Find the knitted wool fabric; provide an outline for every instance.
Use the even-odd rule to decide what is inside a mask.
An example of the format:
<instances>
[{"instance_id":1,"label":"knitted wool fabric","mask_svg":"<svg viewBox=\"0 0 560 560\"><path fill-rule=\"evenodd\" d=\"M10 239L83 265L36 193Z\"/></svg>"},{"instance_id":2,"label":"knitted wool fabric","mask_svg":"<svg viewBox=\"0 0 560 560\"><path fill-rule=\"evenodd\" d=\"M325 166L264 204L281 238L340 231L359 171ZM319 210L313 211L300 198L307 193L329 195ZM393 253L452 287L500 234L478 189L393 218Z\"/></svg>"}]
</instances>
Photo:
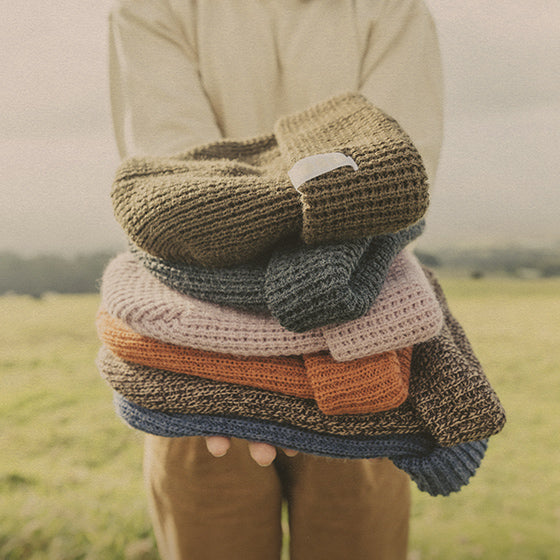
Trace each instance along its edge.
<instances>
[{"instance_id":1,"label":"knitted wool fabric","mask_svg":"<svg viewBox=\"0 0 560 560\"><path fill-rule=\"evenodd\" d=\"M335 97L301 112L279 119L273 129L282 155L289 168L302 158L318 153L341 152L356 161L359 170L354 172L341 168L307 181L299 188L303 205L303 240L310 244L356 238L398 231L418 221L426 212L429 200L427 176L420 156L411 140L395 120L376 108L363 95L352 93Z\"/></svg>"},{"instance_id":2,"label":"knitted wool fabric","mask_svg":"<svg viewBox=\"0 0 560 560\"><path fill-rule=\"evenodd\" d=\"M466 438L471 440L480 439L485 436L478 437L482 425L494 432L500 431L506 421L505 412L496 394L493 390L459 322L452 316L442 289L432 272L426 270L444 314L444 325L440 334L429 341L415 345L411 369L415 372L423 372L423 375L414 375L410 386L411 398L416 409L429 426L430 431L442 445L452 445L456 440L453 434L460 433Z\"/></svg>"},{"instance_id":3,"label":"knitted wool fabric","mask_svg":"<svg viewBox=\"0 0 560 560\"><path fill-rule=\"evenodd\" d=\"M224 140L194 148L172 157L132 158L120 165L112 190L114 215L133 243L150 254L174 262L198 263L207 266L222 267L252 261L270 250L279 242L296 236L309 245L354 239L398 231L418 221L429 206L427 176L419 153L397 122L372 105L361 94L349 93L332 98L302 112L279 119L271 135L241 140ZM296 192L286 172L301 158L327 152L340 152L353 158L358 166L357 172L348 167L339 168L308 181Z\"/></svg>"},{"instance_id":4,"label":"knitted wool fabric","mask_svg":"<svg viewBox=\"0 0 560 560\"><path fill-rule=\"evenodd\" d=\"M312 354L303 357L307 376L312 386L315 399L319 407L324 413L337 415L374 413L393 409L402 404L408 395L412 347L341 363L334 362L330 356L323 354Z\"/></svg>"},{"instance_id":5,"label":"knitted wool fabric","mask_svg":"<svg viewBox=\"0 0 560 560\"><path fill-rule=\"evenodd\" d=\"M505 414L502 406L474 355L463 330L451 314L435 277L429 274L444 312L445 322L442 332L429 341L415 346L413 350L408 399L396 409L368 415L325 416L316 406L314 401L222 383L218 384L192 377L139 366L121 360L102 351L98 363L99 370L113 388L127 398L139 405L165 412L226 415L233 414L260 419L284 422L300 428L338 435L378 435L427 431L443 446L450 446L469 441L484 439L499 432L505 423Z\"/></svg>"},{"instance_id":6,"label":"knitted wool fabric","mask_svg":"<svg viewBox=\"0 0 560 560\"><path fill-rule=\"evenodd\" d=\"M98 354L96 364L101 375L114 390L132 402L149 409L169 413L183 413L207 415L240 416L266 421L273 421L325 434L356 437L425 432L426 428L407 399L398 409L372 414L350 415L327 415L320 410L315 400L293 397L281 393L210 380L185 374L180 374L131 363L116 357L103 345Z\"/></svg>"},{"instance_id":7,"label":"knitted wool fabric","mask_svg":"<svg viewBox=\"0 0 560 560\"><path fill-rule=\"evenodd\" d=\"M186 264L174 264L150 255L131 245L131 251L158 279L175 290L206 301L250 311L270 311L277 318L282 318L297 331L301 331L303 325L323 326L320 315L327 315L327 324L336 313L339 321L347 321L357 317L362 309L371 307L380 291L392 261L401 250L421 234L425 226L425 220L421 221L397 233L380 235L370 238L328 246L305 247L300 244L292 248L275 250L268 261L218 269ZM337 285L338 291L330 294L334 299L332 303L321 296L327 285ZM294 316L294 305L288 300L295 300L299 314ZM351 304L350 308L343 310L343 304ZM287 292L291 295L287 300L283 294ZM320 300L320 308L315 311ZM284 308L285 302L290 307Z\"/></svg>"},{"instance_id":8,"label":"knitted wool fabric","mask_svg":"<svg viewBox=\"0 0 560 560\"><path fill-rule=\"evenodd\" d=\"M480 465L487 447L487 440L466 443L446 448L434 444L433 440L424 434L409 434L389 436L379 436L357 439L323 435L281 424L239 417L226 417L207 415L167 414L140 407L115 393L114 401L117 414L130 426L145 432L164 437L175 437L221 435L246 438L311 454L339 458L371 458L388 457L399 468L406 472L421 490L434 496L445 495L458 491L467 484Z\"/></svg>"},{"instance_id":9,"label":"knitted wool fabric","mask_svg":"<svg viewBox=\"0 0 560 560\"><path fill-rule=\"evenodd\" d=\"M165 343L135 333L119 320L102 311L98 315L97 324L99 336L103 342L116 356L133 363L230 383L274 391L302 398L315 398L320 409L326 414L357 414L388 410L398 406L407 398L410 369L411 348L394 351L343 363L336 363L326 354L313 354L301 357L273 357L265 358L241 357L198 350Z\"/></svg>"},{"instance_id":10,"label":"knitted wool fabric","mask_svg":"<svg viewBox=\"0 0 560 560\"><path fill-rule=\"evenodd\" d=\"M406 457L396 457L392 458L394 464L409 474L421 491L425 491L434 496L439 495L448 495L449 492L458 491L475 472L483 458L487 447L488 439L470 442L448 447L437 446L428 456Z\"/></svg>"},{"instance_id":11,"label":"knitted wool fabric","mask_svg":"<svg viewBox=\"0 0 560 560\"><path fill-rule=\"evenodd\" d=\"M300 355L328 350L336 361L345 361L372 355L412 345L435 336L441 329L443 316L435 295L416 258L404 252L394 260L378 298L365 316L348 323L295 334L282 327L268 314L251 314L197 300L168 288L156 279L128 254L119 255L105 269L102 284L102 305L112 315L122 320L135 332L165 342L205 350L239 355L264 356Z\"/></svg>"},{"instance_id":12,"label":"knitted wool fabric","mask_svg":"<svg viewBox=\"0 0 560 560\"><path fill-rule=\"evenodd\" d=\"M284 327L295 332L302 332L313 328L350 321L364 316L376 301L385 282L392 263L403 248L420 235L424 228L423 221L396 234L391 234L334 245L325 245L319 248L307 248L290 250L275 254L269 263L265 277L264 294L267 307ZM423 278L419 265L416 270L417 278Z\"/></svg>"}]
</instances>

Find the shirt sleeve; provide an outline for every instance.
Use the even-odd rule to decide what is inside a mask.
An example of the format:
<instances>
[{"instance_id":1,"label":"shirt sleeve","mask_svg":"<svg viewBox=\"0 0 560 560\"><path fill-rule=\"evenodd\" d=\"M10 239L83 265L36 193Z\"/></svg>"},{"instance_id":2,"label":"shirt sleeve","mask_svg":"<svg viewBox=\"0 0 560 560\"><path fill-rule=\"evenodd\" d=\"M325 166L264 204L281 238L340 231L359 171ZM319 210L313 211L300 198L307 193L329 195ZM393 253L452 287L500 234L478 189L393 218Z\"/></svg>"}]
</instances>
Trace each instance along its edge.
<instances>
[{"instance_id":1,"label":"shirt sleeve","mask_svg":"<svg viewBox=\"0 0 560 560\"><path fill-rule=\"evenodd\" d=\"M443 84L440 51L434 22L425 4L420 0L387 0L377 4L377 12L372 16L371 2L365 2L361 4L362 15L358 14L359 20L365 22L364 36L365 46L359 91L375 105L397 120L401 126L409 135L422 156L430 182L434 182L441 148L443 132Z\"/></svg>"},{"instance_id":2,"label":"shirt sleeve","mask_svg":"<svg viewBox=\"0 0 560 560\"><path fill-rule=\"evenodd\" d=\"M180 151L190 146L217 140L222 136L210 104L201 84L197 64L196 45L186 36L185 29L174 15L166 0L119 0L110 12L109 24L109 62L111 107L116 140L120 156L124 158L133 155L163 155Z\"/></svg>"}]
</instances>

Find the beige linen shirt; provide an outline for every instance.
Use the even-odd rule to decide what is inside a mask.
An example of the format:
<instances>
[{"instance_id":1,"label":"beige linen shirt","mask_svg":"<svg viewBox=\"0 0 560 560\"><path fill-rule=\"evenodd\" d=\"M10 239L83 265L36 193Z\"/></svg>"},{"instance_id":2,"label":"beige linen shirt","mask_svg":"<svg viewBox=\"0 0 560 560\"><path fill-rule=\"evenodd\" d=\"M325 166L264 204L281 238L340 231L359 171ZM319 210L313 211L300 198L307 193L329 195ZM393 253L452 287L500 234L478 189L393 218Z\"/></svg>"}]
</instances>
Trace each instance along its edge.
<instances>
[{"instance_id":1,"label":"beige linen shirt","mask_svg":"<svg viewBox=\"0 0 560 560\"><path fill-rule=\"evenodd\" d=\"M412 139L423 157L430 179L434 180L442 139L442 76L437 36L431 16L422 0L118 0L110 14L110 55L111 99L116 139L121 156L167 154L224 137L246 137L270 132L278 116L298 111L344 91L359 91L374 104L396 119Z\"/></svg>"}]
</instances>

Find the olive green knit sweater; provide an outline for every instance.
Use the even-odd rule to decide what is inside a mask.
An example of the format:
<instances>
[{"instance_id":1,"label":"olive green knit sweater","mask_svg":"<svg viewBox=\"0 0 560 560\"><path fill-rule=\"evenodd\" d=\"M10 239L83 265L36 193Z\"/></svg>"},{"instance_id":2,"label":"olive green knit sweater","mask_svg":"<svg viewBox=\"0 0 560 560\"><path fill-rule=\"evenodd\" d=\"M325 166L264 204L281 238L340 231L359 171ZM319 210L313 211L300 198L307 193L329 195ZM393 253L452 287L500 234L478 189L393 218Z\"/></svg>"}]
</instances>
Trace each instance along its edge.
<instances>
[{"instance_id":1,"label":"olive green knit sweater","mask_svg":"<svg viewBox=\"0 0 560 560\"><path fill-rule=\"evenodd\" d=\"M241 140L224 140L194 148L174 156L134 158L124 161L118 170L112 193L115 216L131 240L147 253L170 261L220 267L249 262L257 259L286 238L298 238L310 245L354 239L398 231L418 221L429 206L427 176L419 153L397 122L372 105L362 95L350 93L335 97L299 113L279 119L270 135ZM337 151L351 157L357 165L357 170L347 167L338 168L306 181L296 190L286 173L303 157Z\"/></svg>"}]
</instances>

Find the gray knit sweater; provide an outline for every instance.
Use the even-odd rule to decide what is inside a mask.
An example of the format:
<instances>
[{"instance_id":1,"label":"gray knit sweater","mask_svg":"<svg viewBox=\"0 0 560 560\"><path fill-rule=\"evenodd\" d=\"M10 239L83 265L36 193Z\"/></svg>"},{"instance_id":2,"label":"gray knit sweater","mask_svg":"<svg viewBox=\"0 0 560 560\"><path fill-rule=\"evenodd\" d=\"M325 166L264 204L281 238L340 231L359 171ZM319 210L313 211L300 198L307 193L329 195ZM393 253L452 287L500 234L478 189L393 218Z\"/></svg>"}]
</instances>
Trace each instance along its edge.
<instances>
[{"instance_id":1,"label":"gray knit sweater","mask_svg":"<svg viewBox=\"0 0 560 560\"><path fill-rule=\"evenodd\" d=\"M424 219L420 222L395 234L387 234L348 242L310 247L300 244L288 248L275 250L268 261L219 269L183 264L174 264L152 256L132 246L132 253L160 280L171 288L199 299L251 311L269 311L282 326L294 332L302 332L315 328L348 321L361 317L371 308L383 285L389 268L395 257L407 245L421 234L424 228Z\"/></svg>"}]
</instances>

